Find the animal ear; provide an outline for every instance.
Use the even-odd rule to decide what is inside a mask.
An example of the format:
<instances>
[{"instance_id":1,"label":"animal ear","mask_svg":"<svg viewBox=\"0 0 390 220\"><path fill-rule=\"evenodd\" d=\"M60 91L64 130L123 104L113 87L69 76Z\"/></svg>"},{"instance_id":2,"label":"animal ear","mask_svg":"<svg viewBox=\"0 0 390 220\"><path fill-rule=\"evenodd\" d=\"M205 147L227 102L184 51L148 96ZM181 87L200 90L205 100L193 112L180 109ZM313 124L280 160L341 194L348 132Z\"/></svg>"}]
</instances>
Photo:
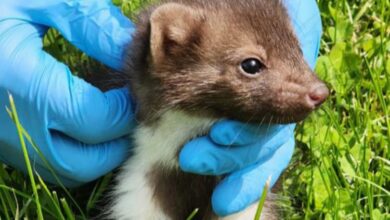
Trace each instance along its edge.
<instances>
[{"instance_id":1,"label":"animal ear","mask_svg":"<svg viewBox=\"0 0 390 220\"><path fill-rule=\"evenodd\" d=\"M156 64L171 56L179 55L183 52L184 48L189 46L191 44L196 43L200 36L199 30L204 20L204 17L200 11L187 6L176 3L168 3L157 8L152 14L150 19L151 25L151 50L153 61Z\"/></svg>"}]
</instances>

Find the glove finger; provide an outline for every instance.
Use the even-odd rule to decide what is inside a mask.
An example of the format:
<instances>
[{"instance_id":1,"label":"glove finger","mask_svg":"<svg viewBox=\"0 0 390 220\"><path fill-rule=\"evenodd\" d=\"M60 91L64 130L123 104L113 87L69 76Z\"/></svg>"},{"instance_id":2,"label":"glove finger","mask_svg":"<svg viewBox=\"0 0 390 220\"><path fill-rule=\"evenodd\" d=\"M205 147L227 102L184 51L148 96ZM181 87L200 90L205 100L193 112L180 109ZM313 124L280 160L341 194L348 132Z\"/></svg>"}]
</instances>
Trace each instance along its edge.
<instances>
[{"instance_id":1,"label":"glove finger","mask_svg":"<svg viewBox=\"0 0 390 220\"><path fill-rule=\"evenodd\" d=\"M320 41L322 33L322 24L319 9L317 4L315 0L284 0L284 4L285 4L289 13L290 17L292 23L301 45L304 56L306 60L309 64L312 69L314 68L318 54L320 45Z\"/></svg>"},{"instance_id":2,"label":"glove finger","mask_svg":"<svg viewBox=\"0 0 390 220\"><path fill-rule=\"evenodd\" d=\"M17 6L32 17L33 22L39 23L57 29L67 40L87 54L107 65L115 69L120 69L122 65L123 56L127 45L130 41L135 28L133 24L128 18L124 16L118 8L114 6L110 0L100 1L101 0L81 1L64 1L63 0L50 2L44 1L44 2L21 5Z\"/></svg>"},{"instance_id":3,"label":"glove finger","mask_svg":"<svg viewBox=\"0 0 390 220\"><path fill-rule=\"evenodd\" d=\"M273 155L276 150L292 138L294 133L289 131L289 133L281 132L274 136L270 139L260 144L248 145L244 147L224 147L215 144L207 137L202 137L194 140L186 144L179 155L179 163L183 171L205 175L223 175L241 169L257 162L265 161Z\"/></svg>"},{"instance_id":4,"label":"glove finger","mask_svg":"<svg viewBox=\"0 0 390 220\"><path fill-rule=\"evenodd\" d=\"M75 183L67 185L76 185L94 180L109 172L118 166L128 157L130 149L130 143L129 138L123 138L112 141L94 145L88 145L77 141L67 136L57 132L51 132L52 138L52 146L55 146L55 150L52 150L53 154L53 159L60 169L62 167L62 176L67 177Z\"/></svg>"},{"instance_id":5,"label":"glove finger","mask_svg":"<svg viewBox=\"0 0 390 220\"><path fill-rule=\"evenodd\" d=\"M254 165L233 173L225 178L216 188L212 196L212 206L215 213L221 216L224 216L241 211L258 200L262 193L267 180L271 177L270 185L273 186L279 177L281 173L287 166L292 156L294 149L294 140L293 138L285 144L267 161L258 163Z\"/></svg>"},{"instance_id":6,"label":"glove finger","mask_svg":"<svg viewBox=\"0 0 390 220\"><path fill-rule=\"evenodd\" d=\"M51 164L56 171L61 170L56 173L57 179L52 175L54 174L50 170L41 159L41 157L37 154L35 150L31 149L29 144L26 145L29 147L29 156L33 171L40 176L46 181L53 184L59 184L57 178L60 179L61 183L68 187L72 187L79 186L86 182L80 182L73 179L71 175L70 178L63 175L64 173L68 173L69 167L65 165L58 165L58 161L54 160L50 157L46 158ZM6 154L0 154L0 161L5 164L9 165L27 174L27 169L26 165L25 160L22 153L21 154L21 149L15 149L7 143L0 142L1 149L6 151ZM41 152L44 154L46 152ZM60 169L57 168L60 167Z\"/></svg>"},{"instance_id":7,"label":"glove finger","mask_svg":"<svg viewBox=\"0 0 390 220\"><path fill-rule=\"evenodd\" d=\"M0 60L0 84L1 88L6 89L11 93L15 95L25 96L34 76L33 71L38 68L37 63L41 62L40 56L42 49L42 35L46 32L46 28L38 25L33 25L21 20L10 20L0 21L0 49L1 53Z\"/></svg>"},{"instance_id":8,"label":"glove finger","mask_svg":"<svg viewBox=\"0 0 390 220\"><path fill-rule=\"evenodd\" d=\"M240 146L245 145L254 144L260 141L266 142L274 136L283 131L289 129L293 130L295 125L289 125L288 128L284 125L280 125L268 124L264 125L260 124L245 124L241 122L230 120L224 120L214 124L210 131L209 137L216 143L220 145L231 146Z\"/></svg>"},{"instance_id":9,"label":"glove finger","mask_svg":"<svg viewBox=\"0 0 390 220\"><path fill-rule=\"evenodd\" d=\"M52 75L46 74L45 78L46 82L41 82L40 86L46 86L45 90L45 94L51 94L46 98L50 100L50 113L49 128L60 131L71 137L88 144L95 144L115 139L123 136L129 134L135 124L134 120L134 105L130 96L127 88L117 89L103 92L81 79L71 74L69 68L62 64L56 62L48 72L56 74Z\"/></svg>"}]
</instances>

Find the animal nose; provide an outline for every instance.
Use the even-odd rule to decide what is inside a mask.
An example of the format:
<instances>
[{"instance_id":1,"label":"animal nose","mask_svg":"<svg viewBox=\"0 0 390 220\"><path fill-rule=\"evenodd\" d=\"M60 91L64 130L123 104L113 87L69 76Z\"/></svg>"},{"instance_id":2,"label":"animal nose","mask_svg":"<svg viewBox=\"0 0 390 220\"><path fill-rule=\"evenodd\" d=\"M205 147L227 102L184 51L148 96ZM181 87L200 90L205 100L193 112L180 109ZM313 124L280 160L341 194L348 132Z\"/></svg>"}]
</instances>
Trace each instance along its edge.
<instances>
[{"instance_id":1,"label":"animal nose","mask_svg":"<svg viewBox=\"0 0 390 220\"><path fill-rule=\"evenodd\" d=\"M308 94L308 99L307 97L308 104L314 108L318 107L325 101L329 94L329 89L323 84L319 85L315 85Z\"/></svg>"}]
</instances>

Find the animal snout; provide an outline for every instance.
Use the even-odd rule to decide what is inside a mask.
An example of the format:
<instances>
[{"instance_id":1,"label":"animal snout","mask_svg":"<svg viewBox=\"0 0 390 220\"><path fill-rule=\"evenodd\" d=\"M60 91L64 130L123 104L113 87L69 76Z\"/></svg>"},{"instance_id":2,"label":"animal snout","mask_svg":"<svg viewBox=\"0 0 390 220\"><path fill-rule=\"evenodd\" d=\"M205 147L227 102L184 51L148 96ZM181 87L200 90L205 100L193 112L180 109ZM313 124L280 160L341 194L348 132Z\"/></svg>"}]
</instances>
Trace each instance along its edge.
<instances>
[{"instance_id":1,"label":"animal snout","mask_svg":"<svg viewBox=\"0 0 390 220\"><path fill-rule=\"evenodd\" d=\"M306 101L309 106L314 109L315 108L319 107L326 99L329 95L329 90L325 84L321 83L316 83L316 84L312 86L307 95Z\"/></svg>"}]
</instances>

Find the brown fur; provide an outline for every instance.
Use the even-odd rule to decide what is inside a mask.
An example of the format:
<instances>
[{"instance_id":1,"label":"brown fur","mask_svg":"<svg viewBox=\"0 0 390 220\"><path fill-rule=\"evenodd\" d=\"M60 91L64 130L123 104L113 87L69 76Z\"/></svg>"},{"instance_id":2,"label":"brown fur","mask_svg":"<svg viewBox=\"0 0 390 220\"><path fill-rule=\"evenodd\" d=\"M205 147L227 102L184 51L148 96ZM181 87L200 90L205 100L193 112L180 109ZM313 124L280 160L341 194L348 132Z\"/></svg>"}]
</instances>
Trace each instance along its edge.
<instances>
[{"instance_id":1,"label":"brown fur","mask_svg":"<svg viewBox=\"0 0 390 220\"><path fill-rule=\"evenodd\" d=\"M203 176L186 173L179 170L167 170L158 166L156 166L154 170L148 175L155 188L155 197L158 203L169 217L175 220L185 220L196 208L200 209L193 220L210 220L216 217L213 213L211 207L211 195L213 190L217 184L218 180L212 176Z\"/></svg>"},{"instance_id":2,"label":"brown fur","mask_svg":"<svg viewBox=\"0 0 390 220\"><path fill-rule=\"evenodd\" d=\"M163 112L173 108L182 110L191 114L204 114L219 118L229 118L245 122L268 123L288 123L303 120L314 108L306 105L305 98L312 86L322 84L309 68L304 60L299 43L290 24L286 10L280 0L172 0L150 7L139 15L137 29L127 60L127 71L133 93L138 104L138 120L145 126L152 126ZM157 166L148 176L155 188L155 197L165 212L175 220L185 219L196 208L200 208L199 219L211 219L210 199L212 190L217 182L216 177L203 177L184 173L179 170L166 170ZM254 76L245 75L239 67L242 61L256 56L266 67L261 73Z\"/></svg>"}]
</instances>

